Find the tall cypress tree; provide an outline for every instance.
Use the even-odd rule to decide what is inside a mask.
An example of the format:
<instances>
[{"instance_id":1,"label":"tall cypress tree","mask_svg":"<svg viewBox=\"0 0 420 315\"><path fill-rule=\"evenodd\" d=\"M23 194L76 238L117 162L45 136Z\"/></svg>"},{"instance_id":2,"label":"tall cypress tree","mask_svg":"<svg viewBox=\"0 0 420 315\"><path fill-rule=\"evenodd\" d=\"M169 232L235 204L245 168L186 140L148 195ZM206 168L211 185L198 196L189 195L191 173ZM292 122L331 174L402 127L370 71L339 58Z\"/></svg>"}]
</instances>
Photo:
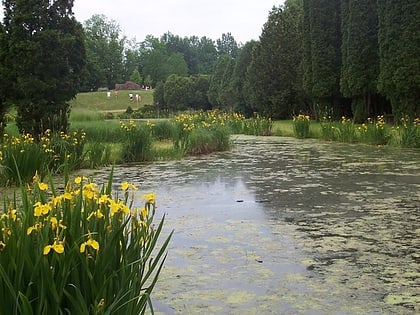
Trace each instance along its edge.
<instances>
[{"instance_id":1,"label":"tall cypress tree","mask_svg":"<svg viewBox=\"0 0 420 315\"><path fill-rule=\"evenodd\" d=\"M299 110L302 103L301 99L302 91L301 85L302 79L300 69L302 44L301 29L302 3L298 0L288 0L283 7L274 7L269 14L268 20L264 25L259 44L256 45L249 71L251 86L256 99L258 99L258 110L265 115L278 119L282 119L289 118L294 109Z\"/></svg>"},{"instance_id":2,"label":"tall cypress tree","mask_svg":"<svg viewBox=\"0 0 420 315\"><path fill-rule=\"evenodd\" d=\"M341 107L341 97L339 83L340 79L341 61L341 21L340 12L341 2L338 0L304 0L303 3L303 42L304 47L303 56L303 62L304 80L303 84L305 92L312 100L312 102L324 107L335 107L335 114L340 115L344 113Z\"/></svg>"},{"instance_id":3,"label":"tall cypress tree","mask_svg":"<svg viewBox=\"0 0 420 315\"><path fill-rule=\"evenodd\" d=\"M354 120L361 121L377 113L372 104L377 97L377 79L379 72L379 65L377 27L378 26L376 0L342 0L342 7L341 11L342 21L342 62L340 88L342 93L346 97L352 98L352 107Z\"/></svg>"},{"instance_id":4,"label":"tall cypress tree","mask_svg":"<svg viewBox=\"0 0 420 315\"><path fill-rule=\"evenodd\" d=\"M404 115L408 115L412 117L416 115L420 115L420 45L420 30L419 26L420 16L420 1L416 0L380 0L378 4L379 31L378 36L379 41L380 69L378 84L379 91L390 100L394 116L398 119Z\"/></svg>"}]
</instances>

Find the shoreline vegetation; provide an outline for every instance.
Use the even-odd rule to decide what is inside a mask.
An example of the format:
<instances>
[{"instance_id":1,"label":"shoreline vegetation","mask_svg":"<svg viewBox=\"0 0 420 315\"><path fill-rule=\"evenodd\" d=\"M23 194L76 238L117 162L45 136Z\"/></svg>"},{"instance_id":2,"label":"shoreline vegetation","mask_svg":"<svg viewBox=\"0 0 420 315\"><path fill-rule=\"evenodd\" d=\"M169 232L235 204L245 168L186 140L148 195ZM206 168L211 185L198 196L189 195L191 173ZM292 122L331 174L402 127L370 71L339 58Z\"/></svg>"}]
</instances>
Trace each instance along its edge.
<instances>
[{"instance_id":1,"label":"shoreline vegetation","mask_svg":"<svg viewBox=\"0 0 420 315\"><path fill-rule=\"evenodd\" d=\"M370 119L363 124L355 124L350 118L342 117L340 121L333 121L328 115L317 121L304 114L295 115L288 121L274 121L256 114L249 118L237 113L229 113L218 110L175 113L157 112L152 105L140 105L135 109L129 104L124 111L115 99L115 104L87 106L87 100L73 105L68 132L55 133L47 129L36 139L30 134L19 134L13 120L13 113L8 113L8 125L1 141L0 160L0 186L15 188L21 193L5 194L0 219L0 270L2 305L16 305L9 313L57 313L63 309L76 313L100 314L113 310L127 314L140 314L147 308L153 309L151 297L165 259L172 232L165 239L159 240L165 216L155 223L155 197L154 192L143 194L144 207L138 207L133 203L136 187L128 182L121 183L120 192L113 189L112 170L107 184L101 184L85 177L70 178L80 169L93 169L111 165L180 159L189 155L198 155L229 150L232 145L231 135L240 134L259 136L282 136L374 145L420 148L420 119L403 118L397 125L387 124L383 116ZM64 180L64 185L54 184L53 176Z\"/></svg>"},{"instance_id":2,"label":"shoreline vegetation","mask_svg":"<svg viewBox=\"0 0 420 315\"><path fill-rule=\"evenodd\" d=\"M203 111L188 111L177 113L160 110L155 106L147 104L153 101L153 90L122 91L116 96L102 92L80 93L72 103L69 132L53 133L47 129L37 140L30 134L19 135L12 112L7 113L8 123L2 138L2 147L0 151L0 186L12 186L30 182L36 172L42 179L49 174L60 174L81 169L94 169L99 167L125 163L180 159L188 155L198 155L227 150L231 147L230 134L242 134L260 136L283 136L301 138L313 138L325 141L337 141L345 143L360 143L374 145L413 148L420 148L420 118L405 117L392 124L386 122L384 116L373 117L361 124L356 124L351 118L343 117L337 121L327 114L318 119L304 114L293 115L290 120L273 121L256 113L251 117L247 118L237 113L230 113L219 110ZM137 102L130 100L129 93L139 94L141 101Z\"/></svg>"}]
</instances>

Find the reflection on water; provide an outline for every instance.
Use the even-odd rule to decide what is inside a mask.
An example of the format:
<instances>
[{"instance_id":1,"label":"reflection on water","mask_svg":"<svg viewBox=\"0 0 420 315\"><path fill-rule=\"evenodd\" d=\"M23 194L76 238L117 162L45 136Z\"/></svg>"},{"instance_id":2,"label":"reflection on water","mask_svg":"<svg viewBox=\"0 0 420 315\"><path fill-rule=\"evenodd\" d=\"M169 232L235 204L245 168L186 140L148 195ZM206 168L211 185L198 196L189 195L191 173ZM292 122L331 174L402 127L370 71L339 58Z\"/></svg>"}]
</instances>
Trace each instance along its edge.
<instances>
[{"instance_id":1,"label":"reflection on water","mask_svg":"<svg viewBox=\"0 0 420 315\"><path fill-rule=\"evenodd\" d=\"M166 228L175 230L168 257L155 294L155 304L159 312L165 314L256 314L414 314L420 311L420 168L420 151L357 145L342 144L274 137L262 138L240 136L235 139L235 148L229 152L171 162L165 162L116 168L116 181L130 180L140 185L144 191L157 191L158 211L167 214Z\"/></svg>"}]
</instances>

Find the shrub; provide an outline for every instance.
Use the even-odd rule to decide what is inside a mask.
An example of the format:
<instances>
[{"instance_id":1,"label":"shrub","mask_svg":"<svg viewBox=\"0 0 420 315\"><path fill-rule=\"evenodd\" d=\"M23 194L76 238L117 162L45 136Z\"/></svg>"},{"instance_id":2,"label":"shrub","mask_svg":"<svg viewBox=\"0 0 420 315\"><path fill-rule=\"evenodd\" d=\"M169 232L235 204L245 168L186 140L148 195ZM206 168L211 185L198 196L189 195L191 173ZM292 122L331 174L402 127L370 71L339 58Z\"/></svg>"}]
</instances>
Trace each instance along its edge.
<instances>
[{"instance_id":1,"label":"shrub","mask_svg":"<svg viewBox=\"0 0 420 315\"><path fill-rule=\"evenodd\" d=\"M5 206L0 217L0 299L2 313L7 314L143 314L148 305L152 308L151 294L165 259L165 252L172 233L167 238L157 251L156 247L164 222L164 216L156 228L153 223L155 212L155 194L144 194L144 207L132 208L136 186L122 182L120 195L112 193L112 174L107 184L100 189L96 183L79 177L75 179L73 183L67 182L62 193L36 178L33 187L26 189L22 185L22 202L19 206L16 199L3 201Z\"/></svg>"},{"instance_id":2,"label":"shrub","mask_svg":"<svg viewBox=\"0 0 420 315\"><path fill-rule=\"evenodd\" d=\"M293 125L294 133L297 138L308 138L309 136L310 122L310 116L301 114L298 115L293 117Z\"/></svg>"}]
</instances>

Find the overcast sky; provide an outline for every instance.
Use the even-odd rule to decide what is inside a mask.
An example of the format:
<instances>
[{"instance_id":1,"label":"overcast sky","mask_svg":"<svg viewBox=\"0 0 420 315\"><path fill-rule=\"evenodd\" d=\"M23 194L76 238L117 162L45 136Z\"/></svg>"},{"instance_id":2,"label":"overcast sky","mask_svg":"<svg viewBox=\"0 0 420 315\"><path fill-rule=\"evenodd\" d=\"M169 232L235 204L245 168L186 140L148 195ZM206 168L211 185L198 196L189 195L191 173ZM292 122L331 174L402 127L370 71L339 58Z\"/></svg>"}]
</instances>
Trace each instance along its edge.
<instances>
[{"instance_id":1,"label":"overcast sky","mask_svg":"<svg viewBox=\"0 0 420 315\"><path fill-rule=\"evenodd\" d=\"M78 21L83 22L95 14L103 14L109 19L115 20L120 26L123 33L130 39L135 37L138 42L143 41L148 34L159 37L168 31L175 35L183 36L206 36L214 40L221 38L221 34L230 32L238 43L244 43L252 39L258 39L264 24L268 20L268 15L273 6L278 6L284 2L283 0L215 0L210 1L190 0L150 0L146 1L132 0L75 0L73 10Z\"/></svg>"}]
</instances>

